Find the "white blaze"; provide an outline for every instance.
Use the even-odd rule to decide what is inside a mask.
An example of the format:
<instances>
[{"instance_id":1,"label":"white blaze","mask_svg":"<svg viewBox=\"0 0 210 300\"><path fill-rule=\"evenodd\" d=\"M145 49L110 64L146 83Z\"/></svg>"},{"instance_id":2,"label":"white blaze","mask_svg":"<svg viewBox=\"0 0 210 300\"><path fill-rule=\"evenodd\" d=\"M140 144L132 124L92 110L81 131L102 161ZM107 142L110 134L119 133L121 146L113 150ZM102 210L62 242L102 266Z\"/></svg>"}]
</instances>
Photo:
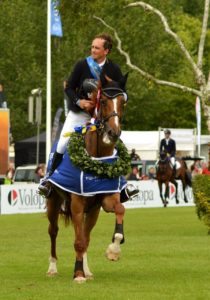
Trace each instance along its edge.
<instances>
[{"instance_id":1,"label":"white blaze","mask_svg":"<svg viewBox=\"0 0 210 300\"><path fill-rule=\"evenodd\" d=\"M117 98L114 98L113 100L114 108L114 112L118 113L117 112ZM114 117L115 123L116 124L114 125L119 126L119 121L118 116L116 116Z\"/></svg>"}]
</instances>

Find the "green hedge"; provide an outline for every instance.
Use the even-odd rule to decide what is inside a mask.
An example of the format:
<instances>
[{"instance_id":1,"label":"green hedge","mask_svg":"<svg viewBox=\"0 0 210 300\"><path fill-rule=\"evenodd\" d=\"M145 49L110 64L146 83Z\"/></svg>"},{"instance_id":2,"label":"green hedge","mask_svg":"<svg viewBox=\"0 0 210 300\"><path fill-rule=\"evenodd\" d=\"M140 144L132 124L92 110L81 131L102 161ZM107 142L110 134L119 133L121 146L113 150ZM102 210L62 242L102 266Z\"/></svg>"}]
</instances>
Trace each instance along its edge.
<instances>
[{"instance_id":1,"label":"green hedge","mask_svg":"<svg viewBox=\"0 0 210 300\"><path fill-rule=\"evenodd\" d=\"M208 234L210 234L210 176L204 175L196 175L193 179L193 186L194 200L196 207L196 211L199 218L200 219L204 221L204 223L208 228Z\"/></svg>"}]
</instances>

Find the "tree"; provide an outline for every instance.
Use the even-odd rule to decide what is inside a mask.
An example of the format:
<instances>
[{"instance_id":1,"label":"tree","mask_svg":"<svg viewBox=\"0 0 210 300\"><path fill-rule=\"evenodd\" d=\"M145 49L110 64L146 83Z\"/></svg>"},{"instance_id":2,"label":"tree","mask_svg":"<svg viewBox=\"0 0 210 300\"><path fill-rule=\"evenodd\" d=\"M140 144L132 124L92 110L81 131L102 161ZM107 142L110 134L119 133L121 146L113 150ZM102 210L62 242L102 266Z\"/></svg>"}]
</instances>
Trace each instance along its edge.
<instances>
[{"instance_id":1,"label":"tree","mask_svg":"<svg viewBox=\"0 0 210 300\"><path fill-rule=\"evenodd\" d=\"M145 71L141 68L131 62L131 58L127 51L122 49L122 42L117 32L113 27L109 25L101 18L97 16L93 17L98 20L109 29L114 32L115 37L117 41L117 47L119 51L126 59L126 63L130 68L135 70L148 80L162 86L167 86L178 89L185 93L190 93L201 98L202 105L205 117L206 117L208 130L210 133L210 72L208 69L208 73L209 74L205 75L203 66L204 50L205 42L207 34L208 21L209 13L210 0L205 0L203 19L202 27L199 44L196 64L190 53L185 46L181 38L171 29L165 16L161 11L155 8L151 5L142 1L131 3L126 6L127 8L140 6L140 7L144 8L146 12L151 12L157 15L160 19L162 23L167 34L171 36L179 47L186 58L193 72L196 84L196 88L170 81L162 80L151 74Z\"/></svg>"}]
</instances>

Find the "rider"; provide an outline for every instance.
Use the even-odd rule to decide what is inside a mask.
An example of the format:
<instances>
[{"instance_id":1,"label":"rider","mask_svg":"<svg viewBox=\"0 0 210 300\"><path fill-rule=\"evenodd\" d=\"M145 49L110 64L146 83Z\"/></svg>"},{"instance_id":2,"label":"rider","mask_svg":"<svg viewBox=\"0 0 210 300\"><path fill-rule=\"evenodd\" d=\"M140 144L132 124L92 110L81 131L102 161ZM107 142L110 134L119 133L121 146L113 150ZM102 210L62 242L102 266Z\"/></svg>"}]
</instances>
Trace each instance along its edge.
<instances>
[{"instance_id":1,"label":"rider","mask_svg":"<svg viewBox=\"0 0 210 300\"><path fill-rule=\"evenodd\" d=\"M175 160L176 150L176 144L175 140L174 140L170 137L171 135L171 131L168 129L166 129L164 130L165 138L161 140L160 147L160 153L163 152L165 152L168 158L169 156L170 160L170 161L173 167L174 172L176 175L176 164Z\"/></svg>"},{"instance_id":2,"label":"rider","mask_svg":"<svg viewBox=\"0 0 210 300\"><path fill-rule=\"evenodd\" d=\"M85 80L90 79L89 84L89 88L91 87L96 88L97 84L97 80L99 80L101 72L110 78L115 81L120 81L123 75L118 65L112 62L107 56L110 52L112 48L112 39L110 35L103 33L94 37L91 47L91 55L84 59L77 62L66 84L65 92L69 98L69 112L65 121L52 161L51 167L49 171L49 175L52 175L56 168L57 168L61 161L69 140L69 137L63 136L67 132L73 132L75 127L85 124L91 119L91 113L94 108L93 104L90 100L90 94L84 88L84 84ZM128 197L137 195L139 191L135 189L131 191L127 190L125 191Z\"/></svg>"}]
</instances>

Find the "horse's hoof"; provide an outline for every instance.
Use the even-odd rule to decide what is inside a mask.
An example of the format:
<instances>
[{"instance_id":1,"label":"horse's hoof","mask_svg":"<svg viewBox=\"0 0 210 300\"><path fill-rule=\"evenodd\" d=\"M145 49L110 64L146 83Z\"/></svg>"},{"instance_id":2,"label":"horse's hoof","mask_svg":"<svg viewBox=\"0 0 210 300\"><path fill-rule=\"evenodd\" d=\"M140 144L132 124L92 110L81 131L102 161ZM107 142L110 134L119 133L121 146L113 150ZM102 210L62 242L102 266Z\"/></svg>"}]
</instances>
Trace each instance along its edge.
<instances>
[{"instance_id":1,"label":"horse's hoof","mask_svg":"<svg viewBox=\"0 0 210 300\"><path fill-rule=\"evenodd\" d=\"M94 280L94 278L93 274L90 275L89 273L89 275L85 275L87 281L88 280Z\"/></svg>"},{"instance_id":2,"label":"horse's hoof","mask_svg":"<svg viewBox=\"0 0 210 300\"><path fill-rule=\"evenodd\" d=\"M120 257L120 251L121 253L120 247L115 247L117 246L113 243L109 245L106 251L105 256L106 256L108 260L113 261L118 261Z\"/></svg>"},{"instance_id":3,"label":"horse's hoof","mask_svg":"<svg viewBox=\"0 0 210 300\"><path fill-rule=\"evenodd\" d=\"M75 277L73 281L76 283L81 284L85 282L86 282L87 279L85 277L79 276L77 277Z\"/></svg>"},{"instance_id":4,"label":"horse's hoof","mask_svg":"<svg viewBox=\"0 0 210 300\"><path fill-rule=\"evenodd\" d=\"M84 271L85 275L85 278L88 280L92 280L94 277L92 273L90 272L88 272Z\"/></svg>"},{"instance_id":5,"label":"horse's hoof","mask_svg":"<svg viewBox=\"0 0 210 300\"><path fill-rule=\"evenodd\" d=\"M46 274L46 276L51 277L57 276L58 274L58 272L56 271L48 271Z\"/></svg>"},{"instance_id":6,"label":"horse's hoof","mask_svg":"<svg viewBox=\"0 0 210 300\"><path fill-rule=\"evenodd\" d=\"M111 261L118 261L120 257L119 254L119 253L108 252L107 250L106 255L107 259Z\"/></svg>"}]
</instances>

